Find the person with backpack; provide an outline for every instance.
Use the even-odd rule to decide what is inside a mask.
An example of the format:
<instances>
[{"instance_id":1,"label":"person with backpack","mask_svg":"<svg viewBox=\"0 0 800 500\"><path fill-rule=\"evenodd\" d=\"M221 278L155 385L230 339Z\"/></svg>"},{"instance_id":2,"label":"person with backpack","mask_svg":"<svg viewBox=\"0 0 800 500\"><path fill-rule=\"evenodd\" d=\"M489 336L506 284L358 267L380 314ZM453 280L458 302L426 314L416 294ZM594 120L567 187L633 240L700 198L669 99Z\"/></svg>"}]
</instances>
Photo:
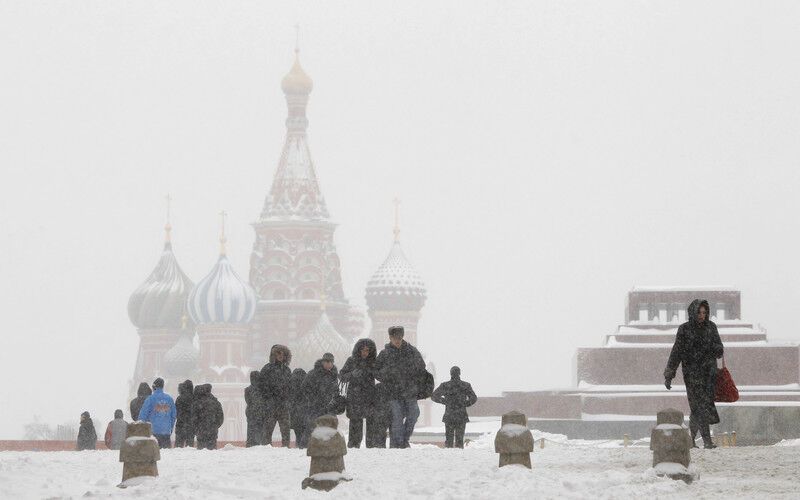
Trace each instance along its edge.
<instances>
[{"instance_id":1,"label":"person with backpack","mask_svg":"<svg viewBox=\"0 0 800 500\"><path fill-rule=\"evenodd\" d=\"M460 379L461 369L457 366L453 366L450 371L451 377L450 381L442 383L433 393L432 398L433 402L445 405L445 412L442 420L445 424L445 448L455 447L464 448L464 434L466 424L469 420L466 408L473 405L477 401L477 397L470 384Z\"/></svg>"},{"instance_id":2,"label":"person with backpack","mask_svg":"<svg viewBox=\"0 0 800 500\"><path fill-rule=\"evenodd\" d=\"M392 414L390 448L409 448L409 441L420 413L418 401L420 394L426 390L423 386L427 383L425 362L417 349L403 339L404 335L404 330L402 326L393 326L388 329L389 341L376 359L376 378L384 384L389 395Z\"/></svg>"}]
</instances>

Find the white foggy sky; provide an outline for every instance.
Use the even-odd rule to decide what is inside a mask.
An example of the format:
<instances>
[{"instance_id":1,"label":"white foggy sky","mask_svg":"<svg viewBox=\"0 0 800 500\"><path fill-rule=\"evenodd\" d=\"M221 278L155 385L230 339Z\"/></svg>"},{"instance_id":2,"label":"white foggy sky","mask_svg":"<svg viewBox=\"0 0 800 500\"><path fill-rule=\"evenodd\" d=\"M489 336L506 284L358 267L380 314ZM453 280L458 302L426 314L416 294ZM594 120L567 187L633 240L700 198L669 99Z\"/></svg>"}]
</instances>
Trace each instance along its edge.
<instances>
[{"instance_id":1,"label":"white foggy sky","mask_svg":"<svg viewBox=\"0 0 800 500\"><path fill-rule=\"evenodd\" d=\"M280 81L291 65L295 23L301 24L301 61L315 84L309 106L309 140L321 186L334 220L346 294L361 305L366 282L391 245L392 197L401 197L401 241L428 285L429 295L420 326L420 347L438 366L440 379L455 362L480 394L571 385L574 348L596 345L621 322L626 293L634 285L728 284L742 289L744 319L764 324L771 338L800 340L796 325L800 275L798 224L800 173L800 65L800 5L796 2L565 2L162 2L33 2L0 0L0 199L2 343L0 358L0 437L17 438L34 414L52 423L75 420L87 408L101 428L118 406L127 410L127 383L133 370L139 339L125 312L129 295L154 267L161 249L165 193L172 193L174 249L181 266L197 282L216 261L219 210L228 210L229 254L240 276L248 276L253 229L281 152L286 112Z\"/></svg>"}]
</instances>

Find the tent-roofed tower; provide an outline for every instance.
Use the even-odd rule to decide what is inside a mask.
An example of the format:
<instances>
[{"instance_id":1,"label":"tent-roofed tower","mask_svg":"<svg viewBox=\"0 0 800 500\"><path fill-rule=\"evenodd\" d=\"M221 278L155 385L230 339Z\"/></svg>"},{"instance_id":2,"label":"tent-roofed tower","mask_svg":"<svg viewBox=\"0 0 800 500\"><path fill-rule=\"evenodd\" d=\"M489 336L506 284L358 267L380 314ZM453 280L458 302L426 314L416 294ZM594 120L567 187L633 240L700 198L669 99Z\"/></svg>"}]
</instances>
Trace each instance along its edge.
<instances>
[{"instance_id":1,"label":"tent-roofed tower","mask_svg":"<svg viewBox=\"0 0 800 500\"><path fill-rule=\"evenodd\" d=\"M350 332L348 326L353 324L350 307L342 288L339 258L334 241L335 224L331 221L311 157L306 131L308 126L306 110L313 83L300 64L299 52L296 48L294 63L281 85L288 105L287 130L283 148L273 180L258 221L254 225L256 236L251 257L250 282L259 298L253 329L253 366L259 366L266 362L269 346L277 343L290 345L310 331L319 318L320 300L323 295L327 297L327 314L336 329L347 337L357 336L362 332Z\"/></svg>"}]
</instances>

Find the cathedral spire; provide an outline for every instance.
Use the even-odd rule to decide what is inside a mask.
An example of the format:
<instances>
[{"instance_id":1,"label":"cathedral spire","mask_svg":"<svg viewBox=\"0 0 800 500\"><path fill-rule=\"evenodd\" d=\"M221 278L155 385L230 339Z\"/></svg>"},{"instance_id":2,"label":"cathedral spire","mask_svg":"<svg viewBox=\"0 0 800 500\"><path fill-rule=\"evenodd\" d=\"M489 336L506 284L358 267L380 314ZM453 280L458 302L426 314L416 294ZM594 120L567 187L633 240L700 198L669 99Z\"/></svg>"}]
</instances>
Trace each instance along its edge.
<instances>
[{"instance_id":1,"label":"cathedral spire","mask_svg":"<svg viewBox=\"0 0 800 500\"><path fill-rule=\"evenodd\" d=\"M165 196L166 204L166 223L164 227L165 235L165 248L171 247L171 232L172 228L170 218L171 220L171 203L172 199L169 193Z\"/></svg>"},{"instance_id":2,"label":"cathedral spire","mask_svg":"<svg viewBox=\"0 0 800 500\"><path fill-rule=\"evenodd\" d=\"M308 124L306 110L310 93L313 88L313 82L300 65L299 48L296 42L293 66L280 83L286 99L288 112L286 122L287 131L283 149L270 192L265 201L261 216L260 222L277 221L327 221L329 216L325 202L319 187L307 140L306 131Z\"/></svg>"},{"instance_id":3,"label":"cathedral spire","mask_svg":"<svg viewBox=\"0 0 800 500\"><path fill-rule=\"evenodd\" d=\"M221 218L220 242L220 255L226 255L226 243L227 241L225 231L225 224L227 215L226 211L222 210L219 214Z\"/></svg>"}]
</instances>

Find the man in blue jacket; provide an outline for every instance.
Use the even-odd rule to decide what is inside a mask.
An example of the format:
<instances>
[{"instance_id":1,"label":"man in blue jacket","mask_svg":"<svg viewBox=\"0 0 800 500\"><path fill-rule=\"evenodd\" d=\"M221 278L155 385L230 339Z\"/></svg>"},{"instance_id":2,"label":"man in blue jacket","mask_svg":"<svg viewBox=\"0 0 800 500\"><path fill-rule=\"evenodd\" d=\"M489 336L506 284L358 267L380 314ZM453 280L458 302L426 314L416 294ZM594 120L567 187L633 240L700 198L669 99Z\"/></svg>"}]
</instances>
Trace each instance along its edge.
<instances>
[{"instance_id":1,"label":"man in blue jacket","mask_svg":"<svg viewBox=\"0 0 800 500\"><path fill-rule=\"evenodd\" d=\"M160 448L171 448L171 443L170 437L176 420L176 407L172 397L163 391L165 381L161 378L157 378L153 383L153 394L146 399L139 413L139 421L151 422L152 432L157 440Z\"/></svg>"}]
</instances>

